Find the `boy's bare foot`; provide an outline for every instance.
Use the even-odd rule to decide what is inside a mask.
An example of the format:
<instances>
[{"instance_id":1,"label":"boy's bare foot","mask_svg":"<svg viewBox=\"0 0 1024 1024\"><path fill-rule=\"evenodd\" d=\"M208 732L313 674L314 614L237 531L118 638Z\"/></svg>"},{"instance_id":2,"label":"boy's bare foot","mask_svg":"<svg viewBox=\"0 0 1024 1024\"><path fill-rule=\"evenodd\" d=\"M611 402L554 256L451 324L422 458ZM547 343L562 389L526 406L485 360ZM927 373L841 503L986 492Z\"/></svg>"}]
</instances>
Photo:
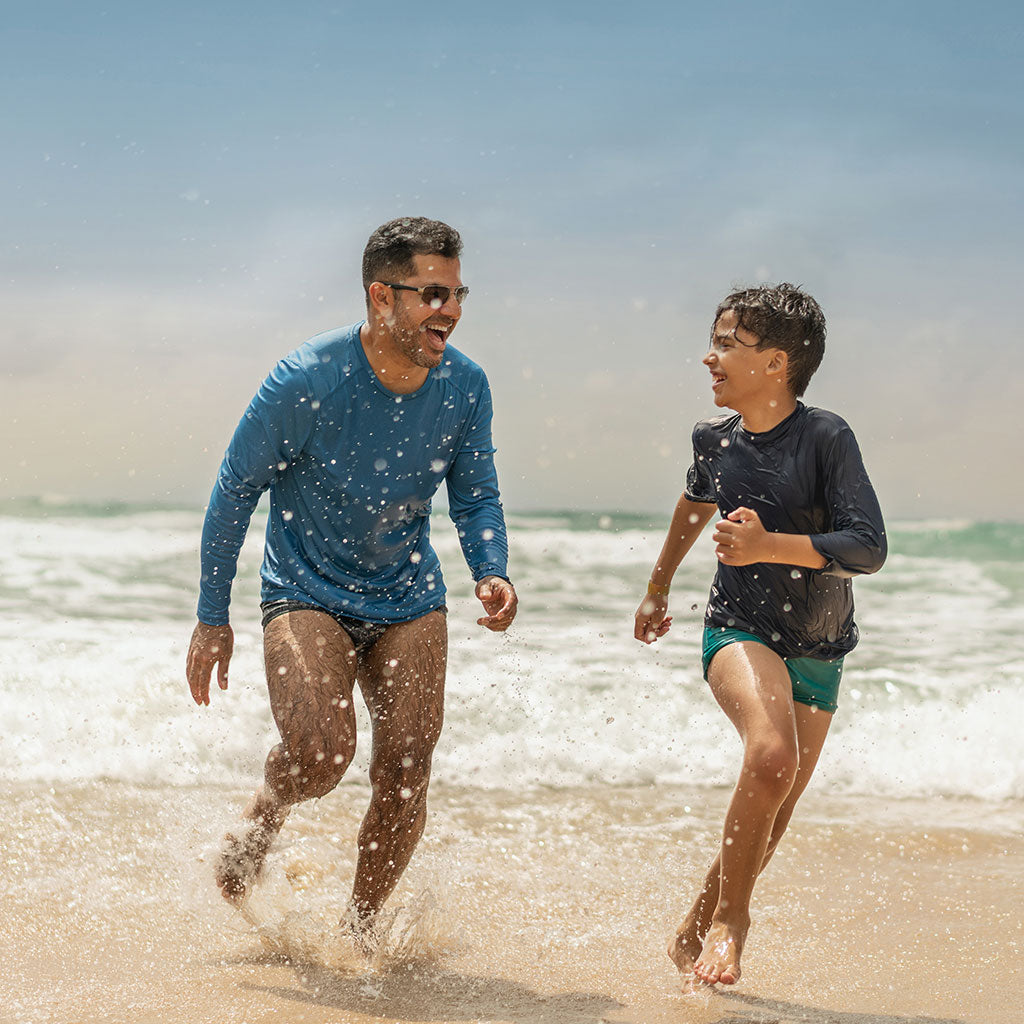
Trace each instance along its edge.
<instances>
[{"instance_id":1,"label":"boy's bare foot","mask_svg":"<svg viewBox=\"0 0 1024 1024\"><path fill-rule=\"evenodd\" d=\"M696 919L688 915L668 944L667 954L683 976L683 992L692 992L699 982L694 975L696 962L702 951L703 945L699 933Z\"/></svg>"},{"instance_id":2,"label":"boy's bare foot","mask_svg":"<svg viewBox=\"0 0 1024 1024\"><path fill-rule=\"evenodd\" d=\"M740 977L740 956L745 936L745 930L736 929L724 923L716 923L709 929L700 953L693 968L695 976L703 983L711 985L718 983L728 985L736 983Z\"/></svg>"},{"instance_id":3,"label":"boy's bare foot","mask_svg":"<svg viewBox=\"0 0 1024 1024\"><path fill-rule=\"evenodd\" d=\"M268 849L283 825L287 812L265 812L254 818L248 817L256 808L248 808L244 822L225 835L221 851L214 869L216 883L221 890L222 896L230 903L238 907L244 902L253 885L260 875Z\"/></svg>"}]
</instances>

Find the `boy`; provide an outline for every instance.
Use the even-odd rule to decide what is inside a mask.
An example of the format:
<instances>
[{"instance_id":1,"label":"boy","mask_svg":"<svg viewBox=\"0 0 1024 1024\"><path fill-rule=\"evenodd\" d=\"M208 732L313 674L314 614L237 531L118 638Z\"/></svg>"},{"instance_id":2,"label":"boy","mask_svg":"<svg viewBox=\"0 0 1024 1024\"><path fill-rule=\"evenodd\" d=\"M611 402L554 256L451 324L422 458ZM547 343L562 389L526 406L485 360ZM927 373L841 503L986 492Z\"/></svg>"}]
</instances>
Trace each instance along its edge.
<instances>
[{"instance_id":1,"label":"boy","mask_svg":"<svg viewBox=\"0 0 1024 1024\"><path fill-rule=\"evenodd\" d=\"M813 772L835 710L844 656L857 644L850 576L878 571L886 556L886 542L881 513L851 429L839 416L798 402L824 354L825 319L815 299L788 283L733 292L717 307L706 364L710 370L715 404L737 413L700 422L693 430L694 461L635 621L635 637L648 645L669 631L668 595L673 574L717 507L722 516L713 533L718 566L704 620L703 670L713 694L744 742L740 776L727 811L721 846L697 898L671 942L667 953L685 977L684 989L697 984L733 984L740 978L740 957L749 925L749 906L755 881L772 855Z\"/></svg>"}]
</instances>

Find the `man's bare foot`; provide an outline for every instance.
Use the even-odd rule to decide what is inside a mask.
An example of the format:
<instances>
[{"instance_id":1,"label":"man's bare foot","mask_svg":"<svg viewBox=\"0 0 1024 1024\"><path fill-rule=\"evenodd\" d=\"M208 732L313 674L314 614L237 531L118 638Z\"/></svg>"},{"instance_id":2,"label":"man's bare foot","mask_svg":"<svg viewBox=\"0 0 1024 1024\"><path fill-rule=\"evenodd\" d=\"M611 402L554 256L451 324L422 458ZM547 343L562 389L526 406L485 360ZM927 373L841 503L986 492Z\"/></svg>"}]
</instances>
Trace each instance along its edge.
<instances>
[{"instance_id":1,"label":"man's bare foot","mask_svg":"<svg viewBox=\"0 0 1024 1024\"><path fill-rule=\"evenodd\" d=\"M683 992L691 992L699 983L694 974L695 965L703 947L699 933L696 919L688 915L668 944L667 954L683 976Z\"/></svg>"},{"instance_id":2,"label":"man's bare foot","mask_svg":"<svg viewBox=\"0 0 1024 1024\"><path fill-rule=\"evenodd\" d=\"M377 914L361 911L354 903L350 903L340 922L342 928L350 934L358 950L368 958L372 957L380 945L382 937Z\"/></svg>"},{"instance_id":3,"label":"man's bare foot","mask_svg":"<svg viewBox=\"0 0 1024 1024\"><path fill-rule=\"evenodd\" d=\"M745 932L723 923L716 923L709 929L700 953L693 968L695 976L702 982L709 985L720 983L726 985L735 984L740 978L740 956L745 936Z\"/></svg>"},{"instance_id":4,"label":"man's bare foot","mask_svg":"<svg viewBox=\"0 0 1024 1024\"><path fill-rule=\"evenodd\" d=\"M287 812L266 812L253 819L249 817L254 808L247 808L246 817L242 824L225 835L221 851L215 866L215 880L225 899L235 906L242 905L261 873L267 852L272 842L282 827Z\"/></svg>"}]
</instances>

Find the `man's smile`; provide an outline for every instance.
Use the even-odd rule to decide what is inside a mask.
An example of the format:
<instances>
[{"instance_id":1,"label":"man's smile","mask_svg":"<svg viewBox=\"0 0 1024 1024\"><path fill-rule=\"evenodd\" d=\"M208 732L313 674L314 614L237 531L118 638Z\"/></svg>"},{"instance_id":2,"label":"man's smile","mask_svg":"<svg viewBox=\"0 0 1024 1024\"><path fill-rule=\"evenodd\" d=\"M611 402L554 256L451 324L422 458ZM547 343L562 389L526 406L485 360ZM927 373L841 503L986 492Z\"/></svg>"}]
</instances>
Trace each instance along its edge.
<instances>
[{"instance_id":1,"label":"man's smile","mask_svg":"<svg viewBox=\"0 0 1024 1024\"><path fill-rule=\"evenodd\" d=\"M443 351L445 347L447 339L454 325L450 323L440 324L425 324L421 326L421 332L425 333L429 346L437 351Z\"/></svg>"}]
</instances>

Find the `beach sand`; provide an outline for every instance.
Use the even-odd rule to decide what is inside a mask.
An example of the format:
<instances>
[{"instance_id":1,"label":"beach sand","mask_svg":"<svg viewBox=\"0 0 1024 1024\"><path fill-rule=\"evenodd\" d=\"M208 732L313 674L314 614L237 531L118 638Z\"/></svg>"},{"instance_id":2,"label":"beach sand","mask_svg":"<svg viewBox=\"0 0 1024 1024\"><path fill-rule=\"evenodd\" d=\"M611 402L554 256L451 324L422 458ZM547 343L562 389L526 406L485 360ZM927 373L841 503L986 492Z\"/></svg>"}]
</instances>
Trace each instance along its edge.
<instances>
[{"instance_id":1,"label":"beach sand","mask_svg":"<svg viewBox=\"0 0 1024 1024\"><path fill-rule=\"evenodd\" d=\"M211 854L249 794L221 787L155 788L94 781L71 785L7 784L0 787L0 960L0 1022L246 1022L509 1022L513 1024L584 1024L608 1022L723 1024L1009 1024L1021 1021L1024 864L1021 806L941 800L893 802L810 793L754 896L753 921L739 986L684 997L664 948L714 850L728 791L592 788L517 794L434 785L427 835L389 907L390 929L375 960L363 960L336 924L350 889L355 835L369 793L355 781L292 814L244 917L222 902L212 883Z\"/></svg>"}]
</instances>

